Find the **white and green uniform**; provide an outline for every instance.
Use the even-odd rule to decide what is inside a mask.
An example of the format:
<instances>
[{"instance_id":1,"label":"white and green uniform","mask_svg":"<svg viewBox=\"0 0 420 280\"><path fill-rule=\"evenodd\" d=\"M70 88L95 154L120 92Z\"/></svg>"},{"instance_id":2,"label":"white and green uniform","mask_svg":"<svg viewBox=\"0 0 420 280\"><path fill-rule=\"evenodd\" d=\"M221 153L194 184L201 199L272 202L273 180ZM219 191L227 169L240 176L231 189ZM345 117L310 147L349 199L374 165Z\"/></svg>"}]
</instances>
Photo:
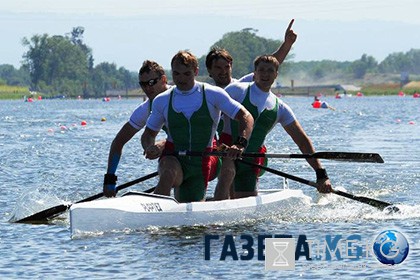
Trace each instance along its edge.
<instances>
[{"instance_id":1,"label":"white and green uniform","mask_svg":"<svg viewBox=\"0 0 420 280\"><path fill-rule=\"evenodd\" d=\"M230 98L228 94L222 89L205 83L196 82L192 89L187 92L180 91L176 88L168 90L162 93L155 98L152 106L152 111L146 125L150 129L154 131L159 131L164 124L167 128L167 148L179 151L183 150L202 151L212 148L214 135L220 116L221 111L233 119L241 108L241 104ZM177 194L178 199L183 202L203 200L208 180L208 173L209 169L208 162L204 159L192 157L178 157L183 170L183 181Z\"/></svg>"},{"instance_id":2,"label":"white and green uniform","mask_svg":"<svg viewBox=\"0 0 420 280\"><path fill-rule=\"evenodd\" d=\"M296 120L294 114L288 105L283 102L271 92L265 92L259 89L255 83L237 83L227 86L226 91L230 94L232 98L240 102L252 115L254 119L254 127L245 152L260 152L264 144L265 139L267 135L278 122L285 127ZM255 191L259 170L255 171L253 168L246 165L240 164L237 168L235 179L235 191ZM224 121L225 123L223 133L231 135L231 139L236 139L238 135L238 125L237 121L225 118Z\"/></svg>"},{"instance_id":3,"label":"white and green uniform","mask_svg":"<svg viewBox=\"0 0 420 280\"><path fill-rule=\"evenodd\" d=\"M151 110L151 106L152 102L148 99L147 100L140 104L134 111L130 117L129 122L130 125L134 128L138 130L141 130L146 124L147 118L149 117Z\"/></svg>"},{"instance_id":4,"label":"white and green uniform","mask_svg":"<svg viewBox=\"0 0 420 280\"><path fill-rule=\"evenodd\" d=\"M231 78L231 81L228 86L235 83L250 83L252 82L254 77L254 73L253 72L244 76L239 79ZM224 118L222 113L222 116L220 120L217 128L218 138L222 133L224 125Z\"/></svg>"},{"instance_id":5,"label":"white and green uniform","mask_svg":"<svg viewBox=\"0 0 420 280\"><path fill-rule=\"evenodd\" d=\"M140 104L133 112L128 122L130 126L139 131L146 125L146 122L150 114L151 110L151 106L152 102L148 98L147 100ZM121 154L117 152L112 154L110 164L108 169L108 173L113 174L115 174L121 157Z\"/></svg>"}]
</instances>

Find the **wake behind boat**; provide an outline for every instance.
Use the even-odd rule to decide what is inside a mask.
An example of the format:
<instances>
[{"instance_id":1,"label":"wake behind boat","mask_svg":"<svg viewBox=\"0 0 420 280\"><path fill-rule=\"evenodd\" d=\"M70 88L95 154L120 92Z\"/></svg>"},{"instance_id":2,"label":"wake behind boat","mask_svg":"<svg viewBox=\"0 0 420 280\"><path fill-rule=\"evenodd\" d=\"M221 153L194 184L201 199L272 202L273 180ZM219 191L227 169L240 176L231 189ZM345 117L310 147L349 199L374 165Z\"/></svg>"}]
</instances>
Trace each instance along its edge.
<instances>
[{"instance_id":1,"label":"wake behind boat","mask_svg":"<svg viewBox=\"0 0 420 280\"><path fill-rule=\"evenodd\" d=\"M300 190L282 189L260 191L258 196L230 200L180 203L171 197L140 192L130 192L120 197L74 204L70 209L70 227L72 236L88 233L115 231L128 229L133 230L145 228L151 226L162 226L166 227L204 225L240 221L252 218L260 218L294 206L298 203L309 204L311 199Z\"/></svg>"}]
</instances>

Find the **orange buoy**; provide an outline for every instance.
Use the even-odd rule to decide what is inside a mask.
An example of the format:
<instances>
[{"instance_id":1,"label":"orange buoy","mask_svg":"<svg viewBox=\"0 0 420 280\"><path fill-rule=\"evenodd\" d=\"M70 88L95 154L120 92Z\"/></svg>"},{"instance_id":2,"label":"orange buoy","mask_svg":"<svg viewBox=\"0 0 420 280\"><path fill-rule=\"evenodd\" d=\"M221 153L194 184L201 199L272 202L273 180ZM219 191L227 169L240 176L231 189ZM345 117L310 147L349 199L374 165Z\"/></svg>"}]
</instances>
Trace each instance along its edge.
<instances>
[{"instance_id":1,"label":"orange buoy","mask_svg":"<svg viewBox=\"0 0 420 280\"><path fill-rule=\"evenodd\" d=\"M87 124L87 123L84 119L82 122L81 120L81 125L84 126L88 125Z\"/></svg>"},{"instance_id":2,"label":"orange buoy","mask_svg":"<svg viewBox=\"0 0 420 280\"><path fill-rule=\"evenodd\" d=\"M312 103L313 108L320 108L321 106L321 101L317 100Z\"/></svg>"}]
</instances>

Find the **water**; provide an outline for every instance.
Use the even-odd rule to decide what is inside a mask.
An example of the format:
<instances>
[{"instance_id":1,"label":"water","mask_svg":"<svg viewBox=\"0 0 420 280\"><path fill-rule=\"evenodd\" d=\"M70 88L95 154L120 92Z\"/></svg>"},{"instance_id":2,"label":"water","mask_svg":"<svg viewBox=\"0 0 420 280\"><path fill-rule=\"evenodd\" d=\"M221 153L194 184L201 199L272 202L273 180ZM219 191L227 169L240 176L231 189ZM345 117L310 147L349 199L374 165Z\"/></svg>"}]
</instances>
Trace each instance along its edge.
<instances>
[{"instance_id":1,"label":"water","mask_svg":"<svg viewBox=\"0 0 420 280\"><path fill-rule=\"evenodd\" d=\"M402 210L397 214L385 214L367 205L332 195L321 196L311 187L290 181L290 188L300 188L313 199L313 204L306 208L295 208L258 220L251 220L236 224L163 229L158 228L93 235L70 238L68 216L64 216L47 225L14 224L8 221L14 216L23 217L64 202L74 202L100 192L110 144L115 135L137 105L137 100L110 101L45 100L32 103L18 101L0 101L0 181L2 189L0 200L1 217L0 222L0 274L2 279L154 279L168 277L176 279L186 278L209 279L217 278L230 279L260 278L275 279L280 277L310 279L346 278L373 279L418 278L414 275L420 272L420 223L420 199L418 195L420 188L420 100L409 97L355 97L338 100L326 99L337 111L310 108L311 98L283 98L293 109L318 151L376 152L384 158L384 164L323 161L334 186L352 193L394 203ZM322 240L327 234L348 236L356 233L371 241L383 229L399 229L410 241L410 255L402 264L392 267L383 266L373 257L356 261L310 262L301 257L296 263L296 271L265 271L264 262L254 258L248 261L236 261L229 257L224 261L219 260L225 235L235 235L238 254L244 254L240 240L242 234L252 235L256 243L258 235L290 234L296 237L304 234L310 239ZM127 182L153 172L157 163L143 159L138 136L125 146L118 172L119 183ZM283 160L270 160L270 167L314 181L314 174L303 159ZM297 148L280 126L268 136L267 143L270 153L298 153ZM267 172L261 179L260 188L281 187L282 178ZM220 235L220 240L211 242L211 260L204 260L204 238L206 234ZM151 179L129 189L144 190L154 186L156 179ZM214 186L213 182L208 190L212 193ZM83 119L88 123L81 127Z\"/></svg>"}]
</instances>

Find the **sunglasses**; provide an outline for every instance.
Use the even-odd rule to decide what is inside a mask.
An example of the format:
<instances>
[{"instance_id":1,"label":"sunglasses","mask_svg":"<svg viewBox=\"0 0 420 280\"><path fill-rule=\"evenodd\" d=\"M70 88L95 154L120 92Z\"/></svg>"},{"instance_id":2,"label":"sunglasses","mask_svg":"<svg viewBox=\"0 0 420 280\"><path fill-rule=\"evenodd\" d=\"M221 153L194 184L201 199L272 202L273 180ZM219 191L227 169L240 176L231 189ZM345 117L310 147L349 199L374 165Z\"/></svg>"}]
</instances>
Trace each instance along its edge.
<instances>
[{"instance_id":1,"label":"sunglasses","mask_svg":"<svg viewBox=\"0 0 420 280\"><path fill-rule=\"evenodd\" d=\"M141 81L140 80L139 85L143 87L149 86L151 87L155 85L161 78L162 77L156 77L158 78L151 79L147 81L143 82Z\"/></svg>"}]
</instances>

